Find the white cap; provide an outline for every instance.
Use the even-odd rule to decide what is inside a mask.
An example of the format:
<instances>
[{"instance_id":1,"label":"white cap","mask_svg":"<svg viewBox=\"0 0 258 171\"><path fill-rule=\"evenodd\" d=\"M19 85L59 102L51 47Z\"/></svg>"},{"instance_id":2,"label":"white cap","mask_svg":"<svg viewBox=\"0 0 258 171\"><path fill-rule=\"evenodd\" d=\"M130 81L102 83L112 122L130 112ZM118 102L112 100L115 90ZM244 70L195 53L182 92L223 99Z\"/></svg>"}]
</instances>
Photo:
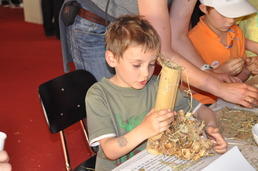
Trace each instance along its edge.
<instances>
[{"instance_id":1,"label":"white cap","mask_svg":"<svg viewBox=\"0 0 258 171\"><path fill-rule=\"evenodd\" d=\"M222 15L229 18L236 18L252 14L253 13L257 12L257 9L251 5L248 1L249 0L200 0L201 3L207 6L213 7Z\"/></svg>"}]
</instances>

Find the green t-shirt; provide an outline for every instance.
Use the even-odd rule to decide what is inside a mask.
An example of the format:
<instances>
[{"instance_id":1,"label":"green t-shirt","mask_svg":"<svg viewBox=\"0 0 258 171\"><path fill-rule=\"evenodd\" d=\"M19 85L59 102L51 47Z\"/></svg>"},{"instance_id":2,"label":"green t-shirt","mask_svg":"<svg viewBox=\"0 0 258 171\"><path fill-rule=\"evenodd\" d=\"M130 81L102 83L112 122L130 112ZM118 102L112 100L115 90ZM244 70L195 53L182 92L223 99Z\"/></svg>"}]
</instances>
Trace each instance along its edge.
<instances>
[{"instance_id":1,"label":"green t-shirt","mask_svg":"<svg viewBox=\"0 0 258 171\"><path fill-rule=\"evenodd\" d=\"M104 138L121 136L132 130L142 122L146 114L153 108L155 104L156 94L158 86L158 80L156 76L153 76L151 80L147 84L144 88L139 90L131 88L125 88L117 86L111 83L108 79L104 78L99 82L95 83L88 91L86 97L87 123L89 134L90 145L93 146L99 145L98 141ZM145 148L146 141L128 154L115 161L108 160L99 146L98 154L97 152L96 170L111 170L134 155ZM190 100L188 96L182 92L178 91L177 96L175 107L175 111L182 109L188 112L189 108ZM193 100L193 110L199 103Z\"/></svg>"}]
</instances>

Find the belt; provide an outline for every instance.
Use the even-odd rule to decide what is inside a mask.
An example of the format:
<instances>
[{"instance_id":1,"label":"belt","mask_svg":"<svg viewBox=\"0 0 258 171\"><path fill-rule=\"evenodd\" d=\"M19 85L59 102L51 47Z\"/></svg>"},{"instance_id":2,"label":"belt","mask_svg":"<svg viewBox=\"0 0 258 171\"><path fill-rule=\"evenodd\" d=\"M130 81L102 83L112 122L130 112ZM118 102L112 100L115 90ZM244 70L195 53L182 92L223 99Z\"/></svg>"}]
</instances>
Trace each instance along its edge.
<instances>
[{"instance_id":1,"label":"belt","mask_svg":"<svg viewBox=\"0 0 258 171\"><path fill-rule=\"evenodd\" d=\"M106 26L109 24L109 21L107 21L101 17L100 17L97 15L83 8L80 8L78 15L83 18L98 24Z\"/></svg>"}]
</instances>

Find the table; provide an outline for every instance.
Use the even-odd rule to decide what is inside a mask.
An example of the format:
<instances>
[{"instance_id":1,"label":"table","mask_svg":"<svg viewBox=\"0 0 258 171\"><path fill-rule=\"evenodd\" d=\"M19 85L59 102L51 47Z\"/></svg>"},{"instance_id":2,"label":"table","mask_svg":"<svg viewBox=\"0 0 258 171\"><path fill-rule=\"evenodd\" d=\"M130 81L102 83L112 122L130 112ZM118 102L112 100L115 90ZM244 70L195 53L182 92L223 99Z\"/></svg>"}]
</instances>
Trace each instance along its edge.
<instances>
[{"instance_id":1,"label":"table","mask_svg":"<svg viewBox=\"0 0 258 171\"><path fill-rule=\"evenodd\" d=\"M125 171L129 170L142 171L157 170L161 171L184 170L193 170L191 171L201 170L208 166L211 163L220 157L221 155L216 154L216 155L205 157L197 161L186 161L178 159L174 156L156 155L149 154L146 150L144 150L133 157L113 170L114 171L118 171L122 170ZM246 142L242 140L234 140L225 138L229 145L229 149L237 147L241 152L244 157L252 166L254 169L258 170L258 145L251 145ZM211 107L212 110L217 111L226 107L233 109L251 111L258 115L258 108L250 109L246 108L226 102L220 99L214 104Z\"/></svg>"}]
</instances>

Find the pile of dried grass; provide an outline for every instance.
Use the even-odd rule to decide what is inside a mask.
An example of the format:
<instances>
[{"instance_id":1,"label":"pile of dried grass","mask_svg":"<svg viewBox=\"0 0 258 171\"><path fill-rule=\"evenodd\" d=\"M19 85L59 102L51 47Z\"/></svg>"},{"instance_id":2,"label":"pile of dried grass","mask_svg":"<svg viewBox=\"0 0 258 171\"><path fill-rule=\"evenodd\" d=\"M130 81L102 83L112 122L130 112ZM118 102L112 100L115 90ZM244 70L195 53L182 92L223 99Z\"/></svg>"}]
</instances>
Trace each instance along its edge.
<instances>
[{"instance_id":1,"label":"pile of dried grass","mask_svg":"<svg viewBox=\"0 0 258 171\"><path fill-rule=\"evenodd\" d=\"M210 140L206 138L204 134L204 130L205 124L202 122L194 118L190 112L186 114L181 109L175 117L175 119L172 123L169 129L164 132L161 137L155 140L152 140L147 148L148 151L154 152L154 150L156 154L174 155L181 159L186 160L196 160L200 158L209 154L211 147L212 149L212 144Z\"/></svg>"},{"instance_id":2,"label":"pile of dried grass","mask_svg":"<svg viewBox=\"0 0 258 171\"><path fill-rule=\"evenodd\" d=\"M246 84L253 86L257 88L258 88L258 75L254 75L256 76L253 76L246 81Z\"/></svg>"},{"instance_id":3,"label":"pile of dried grass","mask_svg":"<svg viewBox=\"0 0 258 171\"><path fill-rule=\"evenodd\" d=\"M251 144L255 144L254 140L253 139L251 129L254 124L258 123L258 115L253 112L241 110L231 109L225 108L219 111L218 112L219 124L219 128L224 137L231 138L229 139L243 140Z\"/></svg>"}]
</instances>

